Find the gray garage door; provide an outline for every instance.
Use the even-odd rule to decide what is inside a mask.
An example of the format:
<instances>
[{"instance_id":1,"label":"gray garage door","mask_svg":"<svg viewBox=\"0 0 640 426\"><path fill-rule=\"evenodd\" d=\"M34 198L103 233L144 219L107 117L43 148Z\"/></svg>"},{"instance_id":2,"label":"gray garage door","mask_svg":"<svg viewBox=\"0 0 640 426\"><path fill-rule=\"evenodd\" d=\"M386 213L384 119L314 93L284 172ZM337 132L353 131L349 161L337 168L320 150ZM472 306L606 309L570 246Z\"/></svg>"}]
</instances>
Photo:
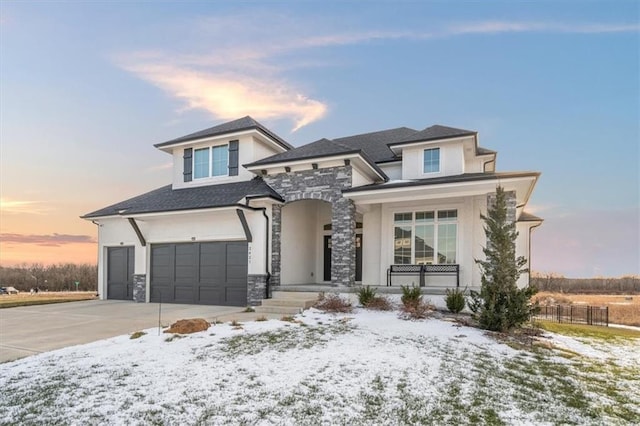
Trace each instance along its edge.
<instances>
[{"instance_id":1,"label":"gray garage door","mask_svg":"<svg viewBox=\"0 0 640 426\"><path fill-rule=\"evenodd\" d=\"M203 243L155 244L151 246L151 275L150 279L151 293L150 302L201 304L243 306L247 305L247 242L204 242Z\"/></svg>"},{"instance_id":2,"label":"gray garage door","mask_svg":"<svg viewBox=\"0 0 640 426\"><path fill-rule=\"evenodd\" d=\"M133 300L133 285L134 263L134 247L124 246L108 248L107 255L107 299L128 300Z\"/></svg>"}]
</instances>

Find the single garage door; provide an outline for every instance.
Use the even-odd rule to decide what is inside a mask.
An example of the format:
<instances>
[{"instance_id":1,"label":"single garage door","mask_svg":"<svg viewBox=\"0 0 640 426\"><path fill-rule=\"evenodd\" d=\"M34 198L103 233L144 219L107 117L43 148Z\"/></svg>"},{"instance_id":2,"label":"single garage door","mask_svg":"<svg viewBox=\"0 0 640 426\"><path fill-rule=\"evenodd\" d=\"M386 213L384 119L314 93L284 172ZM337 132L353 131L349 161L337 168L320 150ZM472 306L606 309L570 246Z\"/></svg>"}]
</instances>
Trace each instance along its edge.
<instances>
[{"instance_id":1,"label":"single garage door","mask_svg":"<svg viewBox=\"0 0 640 426\"><path fill-rule=\"evenodd\" d=\"M107 299L128 300L133 300L133 285L134 263L134 247L124 246L119 247L112 247L107 249Z\"/></svg>"},{"instance_id":2,"label":"single garage door","mask_svg":"<svg viewBox=\"0 0 640 426\"><path fill-rule=\"evenodd\" d=\"M243 306L247 305L247 242L204 242L203 243L155 244L151 246L151 275L150 279L151 293L150 298L152 302L198 304Z\"/></svg>"}]
</instances>

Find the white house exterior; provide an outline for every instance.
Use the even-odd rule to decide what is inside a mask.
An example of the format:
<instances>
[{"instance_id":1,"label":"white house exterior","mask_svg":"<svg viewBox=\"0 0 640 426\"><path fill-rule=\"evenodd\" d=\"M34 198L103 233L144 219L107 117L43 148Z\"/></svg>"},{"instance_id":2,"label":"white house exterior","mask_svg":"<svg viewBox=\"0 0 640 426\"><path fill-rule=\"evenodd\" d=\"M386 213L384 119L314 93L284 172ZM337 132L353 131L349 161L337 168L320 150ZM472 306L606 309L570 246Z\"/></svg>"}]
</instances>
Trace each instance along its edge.
<instances>
[{"instance_id":1,"label":"white house exterior","mask_svg":"<svg viewBox=\"0 0 640 426\"><path fill-rule=\"evenodd\" d=\"M480 214L485 212L498 184L509 194L510 217L518 224L517 254L529 258L530 231L543 221L524 211L538 178L538 172L496 172L496 152L479 147L477 132L435 125L421 131L399 128L330 140L324 139L295 148L249 116L155 146L173 156L173 180L172 184L83 216L99 225L99 291L102 298L132 299L138 301L240 305L257 304L275 288L315 284L350 287L360 284L378 286L409 284L423 285L428 291L450 287L479 287L480 271L474 260L483 258L482 248L486 243ZM527 273L520 278L520 286L529 282ZM409 272L389 275L389 270Z\"/></svg>"}]
</instances>

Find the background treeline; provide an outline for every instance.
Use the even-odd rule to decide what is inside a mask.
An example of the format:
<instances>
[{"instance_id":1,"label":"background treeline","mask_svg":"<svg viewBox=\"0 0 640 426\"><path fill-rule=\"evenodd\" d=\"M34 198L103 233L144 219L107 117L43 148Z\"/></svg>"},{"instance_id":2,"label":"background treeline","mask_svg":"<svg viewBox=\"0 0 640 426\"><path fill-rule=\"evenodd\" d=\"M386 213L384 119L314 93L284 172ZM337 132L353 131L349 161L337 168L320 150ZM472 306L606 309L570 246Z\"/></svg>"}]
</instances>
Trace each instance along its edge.
<instances>
[{"instance_id":1,"label":"background treeline","mask_svg":"<svg viewBox=\"0 0 640 426\"><path fill-rule=\"evenodd\" d=\"M583 278L579 279L573 278L566 278L561 275L553 273L538 273L532 275L530 283L534 285L541 291L581 294L640 294L640 276L625 276L618 278L606 278L602 277L594 278Z\"/></svg>"},{"instance_id":2,"label":"background treeline","mask_svg":"<svg viewBox=\"0 0 640 426\"><path fill-rule=\"evenodd\" d=\"M75 282L79 281L78 290L83 291L97 291L97 265L65 263L67 264L47 265L36 264L28 265L27 264L11 267L0 267L0 286L5 287L14 287L20 291L28 291L37 286L40 290L59 291L76 290Z\"/></svg>"}]
</instances>

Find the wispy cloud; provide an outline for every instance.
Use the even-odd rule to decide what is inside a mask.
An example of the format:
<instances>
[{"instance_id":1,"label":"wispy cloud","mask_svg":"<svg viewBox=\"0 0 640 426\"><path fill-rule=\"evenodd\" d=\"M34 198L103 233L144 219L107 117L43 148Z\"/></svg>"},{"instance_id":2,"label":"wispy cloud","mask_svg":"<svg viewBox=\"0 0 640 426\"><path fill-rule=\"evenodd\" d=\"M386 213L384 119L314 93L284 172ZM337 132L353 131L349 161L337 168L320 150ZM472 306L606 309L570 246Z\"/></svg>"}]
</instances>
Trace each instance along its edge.
<instances>
[{"instance_id":1,"label":"wispy cloud","mask_svg":"<svg viewBox=\"0 0 640 426\"><path fill-rule=\"evenodd\" d=\"M320 19L314 22L285 15L255 11L240 15L203 17L189 23L188 29L181 29L184 46L173 51L161 50L138 51L119 55L115 60L120 66L163 90L183 102L183 110L198 109L208 111L216 118L225 120L251 115L258 119L287 119L293 122L293 131L320 119L328 113L327 103L311 94L309 89L294 80L291 71L302 66L319 66L317 61L309 61L305 54L321 48L364 44L379 41L410 40L414 41L485 34L490 35L537 32L589 34L630 32L640 32L640 24L621 24L501 21L499 20L457 23L420 29L345 31L340 28L356 26L345 23L323 24Z\"/></svg>"},{"instance_id":2,"label":"wispy cloud","mask_svg":"<svg viewBox=\"0 0 640 426\"><path fill-rule=\"evenodd\" d=\"M16 200L5 198L0 198L0 212L7 214L35 214L40 215L45 213L51 210L51 209L42 205L42 202L38 201Z\"/></svg>"},{"instance_id":3,"label":"wispy cloud","mask_svg":"<svg viewBox=\"0 0 640 426\"><path fill-rule=\"evenodd\" d=\"M443 35L491 34L510 33L521 33L534 32L557 33L592 34L630 32L636 32L640 31L640 24L612 24L590 23L571 23L549 22L531 22L486 21L482 22L474 22L451 25L443 31Z\"/></svg>"},{"instance_id":4,"label":"wispy cloud","mask_svg":"<svg viewBox=\"0 0 640 426\"><path fill-rule=\"evenodd\" d=\"M2 233L0 236L0 242L4 243L25 244L34 244L40 246L44 246L57 247L63 245L70 244L95 243L96 241L90 235L81 235L59 234L56 233L48 235L33 235L9 233Z\"/></svg>"}]
</instances>

